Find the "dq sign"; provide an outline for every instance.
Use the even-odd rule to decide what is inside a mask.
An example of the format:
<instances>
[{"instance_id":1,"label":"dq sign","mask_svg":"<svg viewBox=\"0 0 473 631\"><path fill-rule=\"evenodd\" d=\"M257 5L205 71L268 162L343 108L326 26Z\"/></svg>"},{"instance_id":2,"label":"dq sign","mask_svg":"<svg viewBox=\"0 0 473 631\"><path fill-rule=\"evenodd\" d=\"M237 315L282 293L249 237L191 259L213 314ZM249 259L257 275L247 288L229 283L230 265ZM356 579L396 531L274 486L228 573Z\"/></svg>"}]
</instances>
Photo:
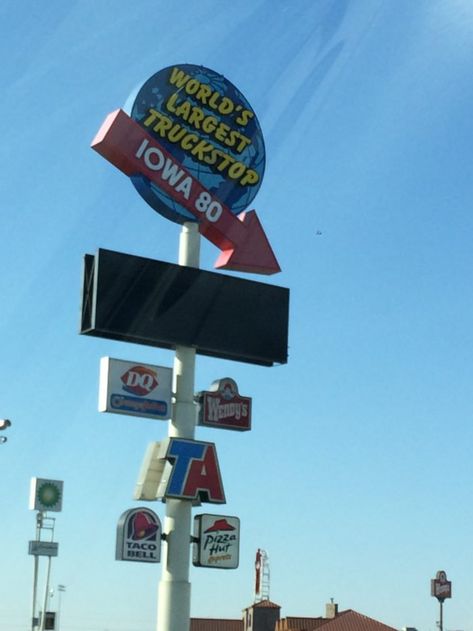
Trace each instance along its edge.
<instances>
[{"instance_id":1,"label":"dq sign","mask_svg":"<svg viewBox=\"0 0 473 631\"><path fill-rule=\"evenodd\" d=\"M99 411L131 415L156 419L169 419L171 415L172 368L163 367L102 357L100 364Z\"/></svg>"},{"instance_id":2,"label":"dq sign","mask_svg":"<svg viewBox=\"0 0 473 631\"><path fill-rule=\"evenodd\" d=\"M121 516L117 526L116 549L116 560L155 563L160 563L161 547L161 536L162 532L160 519L154 512L147 508L137 508L125 511Z\"/></svg>"}]
</instances>

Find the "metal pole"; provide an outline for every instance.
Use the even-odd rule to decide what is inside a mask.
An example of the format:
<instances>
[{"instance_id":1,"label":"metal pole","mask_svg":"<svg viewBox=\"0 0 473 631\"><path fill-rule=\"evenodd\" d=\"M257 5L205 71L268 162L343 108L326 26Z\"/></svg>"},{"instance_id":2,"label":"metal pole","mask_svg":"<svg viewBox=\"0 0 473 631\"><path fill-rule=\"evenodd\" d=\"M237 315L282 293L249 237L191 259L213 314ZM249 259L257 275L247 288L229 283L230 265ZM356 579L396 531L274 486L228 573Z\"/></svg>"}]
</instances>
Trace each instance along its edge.
<instances>
[{"instance_id":1,"label":"metal pole","mask_svg":"<svg viewBox=\"0 0 473 631\"><path fill-rule=\"evenodd\" d=\"M39 559L36 554L34 557L34 567L33 586L33 590L32 613L32 631L34 631L36 624L35 625L36 620L35 616L36 610L37 586L38 576L38 563Z\"/></svg>"},{"instance_id":2,"label":"metal pole","mask_svg":"<svg viewBox=\"0 0 473 631\"><path fill-rule=\"evenodd\" d=\"M36 554L34 557L34 567L33 584L32 607L32 631L34 631L36 624L36 610L37 592L38 574L39 558ZM36 516L36 541L40 540L41 529L43 517L42 511L39 511Z\"/></svg>"},{"instance_id":3,"label":"metal pole","mask_svg":"<svg viewBox=\"0 0 473 631\"><path fill-rule=\"evenodd\" d=\"M45 629L46 612L47 608L49 592L50 571L51 567L51 556L48 556L47 574L46 578L46 582L44 594L43 605L43 610L42 614L41 621L40 631L44 631Z\"/></svg>"},{"instance_id":4,"label":"metal pole","mask_svg":"<svg viewBox=\"0 0 473 631\"><path fill-rule=\"evenodd\" d=\"M439 627L440 631L443 631L443 600L440 600L440 616Z\"/></svg>"},{"instance_id":5,"label":"metal pole","mask_svg":"<svg viewBox=\"0 0 473 631\"><path fill-rule=\"evenodd\" d=\"M43 603L43 612L42 616L41 621L40 631L44 631L45 629L46 612L48 603L49 589L51 562L52 557L48 555L48 561L45 587ZM51 535L51 541L55 540L54 539L54 524L55 522L53 518L52 522Z\"/></svg>"},{"instance_id":6,"label":"metal pole","mask_svg":"<svg viewBox=\"0 0 473 631\"><path fill-rule=\"evenodd\" d=\"M164 531L168 536L163 546L162 561L162 574L158 592L157 631L189 631L190 623L190 606L191 586L189 580L191 521L191 501L170 499L166 503L166 511L164 523ZM196 413L194 399L195 361L195 349L177 346L174 360L173 389L175 396L172 418L169 425L169 437L194 439L195 421ZM190 222L183 225L179 245L179 264L199 268L200 258L200 237L197 223Z\"/></svg>"},{"instance_id":7,"label":"metal pole","mask_svg":"<svg viewBox=\"0 0 473 631\"><path fill-rule=\"evenodd\" d=\"M56 628L57 626L57 631L61 630L60 629L61 619L61 611L62 597L62 593L66 591L66 589L64 585L58 585L57 592L58 590L58 606L57 623Z\"/></svg>"}]
</instances>

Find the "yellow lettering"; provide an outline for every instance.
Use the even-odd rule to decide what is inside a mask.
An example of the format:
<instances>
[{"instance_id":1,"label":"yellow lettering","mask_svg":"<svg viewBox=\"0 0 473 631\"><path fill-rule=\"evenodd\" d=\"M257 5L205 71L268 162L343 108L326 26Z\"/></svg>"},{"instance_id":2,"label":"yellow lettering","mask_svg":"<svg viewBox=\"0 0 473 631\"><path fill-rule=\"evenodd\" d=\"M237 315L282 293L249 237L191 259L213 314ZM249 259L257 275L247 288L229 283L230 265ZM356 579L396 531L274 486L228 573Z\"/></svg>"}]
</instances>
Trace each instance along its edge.
<instances>
[{"instance_id":1,"label":"yellow lettering","mask_svg":"<svg viewBox=\"0 0 473 631\"><path fill-rule=\"evenodd\" d=\"M188 123L194 126L195 128L200 129L200 123L204 120L205 116L204 112L199 108L195 106L194 106L188 120Z\"/></svg>"},{"instance_id":2,"label":"yellow lettering","mask_svg":"<svg viewBox=\"0 0 473 631\"><path fill-rule=\"evenodd\" d=\"M245 126L248 124L249 120L253 118L254 117L254 113L250 110L245 109L241 112L240 116L235 120L238 125Z\"/></svg>"},{"instance_id":3,"label":"yellow lettering","mask_svg":"<svg viewBox=\"0 0 473 631\"><path fill-rule=\"evenodd\" d=\"M243 135L239 132L235 130L231 130L229 136L224 143L231 148L235 148L236 153L240 153L251 143L251 139Z\"/></svg>"},{"instance_id":4,"label":"yellow lettering","mask_svg":"<svg viewBox=\"0 0 473 631\"><path fill-rule=\"evenodd\" d=\"M178 91L170 96L166 103L166 109L171 112L175 113L176 104L178 97Z\"/></svg>"},{"instance_id":5,"label":"yellow lettering","mask_svg":"<svg viewBox=\"0 0 473 631\"><path fill-rule=\"evenodd\" d=\"M181 144L182 149L187 150L187 151L192 149L194 145L194 142L198 142L199 141L199 137L195 134L187 134L182 140L180 144Z\"/></svg>"},{"instance_id":6,"label":"yellow lettering","mask_svg":"<svg viewBox=\"0 0 473 631\"><path fill-rule=\"evenodd\" d=\"M224 142L230 129L229 125L223 124L225 123L220 123L217 128L215 132L215 138L221 142Z\"/></svg>"},{"instance_id":7,"label":"yellow lettering","mask_svg":"<svg viewBox=\"0 0 473 631\"><path fill-rule=\"evenodd\" d=\"M187 121L189 115L191 110L191 104L189 101L185 101L180 104L180 105L176 107L175 112L176 115L183 118L183 119Z\"/></svg>"},{"instance_id":8,"label":"yellow lettering","mask_svg":"<svg viewBox=\"0 0 473 631\"><path fill-rule=\"evenodd\" d=\"M148 127L149 126L158 118L162 115L161 114L152 108L150 108L148 116L144 121L144 125Z\"/></svg>"},{"instance_id":9,"label":"yellow lettering","mask_svg":"<svg viewBox=\"0 0 473 631\"><path fill-rule=\"evenodd\" d=\"M199 101L205 105L207 102L208 97L212 94L212 90L211 89L208 85L202 84L201 84L198 92L196 96L196 97Z\"/></svg>"},{"instance_id":10,"label":"yellow lettering","mask_svg":"<svg viewBox=\"0 0 473 631\"><path fill-rule=\"evenodd\" d=\"M166 133L173 125L172 120L162 114L160 119L153 127L153 131L159 134L162 138L166 138Z\"/></svg>"},{"instance_id":11,"label":"yellow lettering","mask_svg":"<svg viewBox=\"0 0 473 631\"><path fill-rule=\"evenodd\" d=\"M259 180L259 176L257 172L251 169L247 169L246 173L242 178L240 182L242 186L250 185L251 186L256 184Z\"/></svg>"},{"instance_id":12,"label":"yellow lettering","mask_svg":"<svg viewBox=\"0 0 473 631\"><path fill-rule=\"evenodd\" d=\"M208 115L204 120L202 124L202 130L207 133L211 133L215 131L216 128L218 123L218 119L212 115Z\"/></svg>"},{"instance_id":13,"label":"yellow lettering","mask_svg":"<svg viewBox=\"0 0 473 631\"><path fill-rule=\"evenodd\" d=\"M176 85L179 88L183 87L190 78L190 76L186 74L181 70L177 66L172 69L171 75L169 81L172 85Z\"/></svg>"}]
</instances>

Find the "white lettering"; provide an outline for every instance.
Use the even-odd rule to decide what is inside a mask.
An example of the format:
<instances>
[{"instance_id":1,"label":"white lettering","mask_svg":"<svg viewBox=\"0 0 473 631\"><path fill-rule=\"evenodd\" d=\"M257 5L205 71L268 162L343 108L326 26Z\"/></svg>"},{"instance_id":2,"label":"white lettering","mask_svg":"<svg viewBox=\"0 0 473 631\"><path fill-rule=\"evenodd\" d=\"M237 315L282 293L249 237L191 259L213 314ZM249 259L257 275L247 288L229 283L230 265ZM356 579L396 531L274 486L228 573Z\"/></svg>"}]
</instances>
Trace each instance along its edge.
<instances>
[{"instance_id":1,"label":"white lettering","mask_svg":"<svg viewBox=\"0 0 473 631\"><path fill-rule=\"evenodd\" d=\"M157 171L162 169L164 165L165 161L164 157L162 153L159 149L154 147L149 147L145 152L144 157L144 161L147 167L151 170ZM159 159L156 163L151 160L151 156L155 156Z\"/></svg>"},{"instance_id":2,"label":"white lettering","mask_svg":"<svg viewBox=\"0 0 473 631\"><path fill-rule=\"evenodd\" d=\"M188 176L178 184L175 188L176 192L182 192L185 198L188 200L191 194L192 180L190 176Z\"/></svg>"}]
</instances>

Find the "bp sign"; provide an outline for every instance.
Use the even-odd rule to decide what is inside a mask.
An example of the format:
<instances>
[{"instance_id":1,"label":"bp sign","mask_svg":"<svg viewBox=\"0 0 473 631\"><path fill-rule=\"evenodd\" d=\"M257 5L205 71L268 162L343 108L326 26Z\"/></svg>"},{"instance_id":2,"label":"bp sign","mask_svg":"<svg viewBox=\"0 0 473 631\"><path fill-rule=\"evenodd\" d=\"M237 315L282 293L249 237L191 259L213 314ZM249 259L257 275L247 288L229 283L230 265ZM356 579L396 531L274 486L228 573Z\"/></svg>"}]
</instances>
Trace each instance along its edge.
<instances>
[{"instance_id":1,"label":"bp sign","mask_svg":"<svg viewBox=\"0 0 473 631\"><path fill-rule=\"evenodd\" d=\"M262 181L265 164L265 153L263 137L257 117L243 94L228 80L214 71L202 66L185 64L168 67L159 71L146 81L130 98L126 107L127 113L165 149L177 159L179 164L235 215L246 209L254 198ZM134 175L132 179L134 186L153 209L177 223L196 220L195 215L177 201L175 195L171 195L142 175ZM169 180L179 180L179 170L175 167L168 175ZM212 202L203 198L202 205Z\"/></svg>"},{"instance_id":2,"label":"bp sign","mask_svg":"<svg viewBox=\"0 0 473 631\"><path fill-rule=\"evenodd\" d=\"M30 497L29 508L32 510L37 510L43 512L50 511L59 512L62 510L63 488L63 481L38 478L35 477L31 479L30 490Z\"/></svg>"}]
</instances>

